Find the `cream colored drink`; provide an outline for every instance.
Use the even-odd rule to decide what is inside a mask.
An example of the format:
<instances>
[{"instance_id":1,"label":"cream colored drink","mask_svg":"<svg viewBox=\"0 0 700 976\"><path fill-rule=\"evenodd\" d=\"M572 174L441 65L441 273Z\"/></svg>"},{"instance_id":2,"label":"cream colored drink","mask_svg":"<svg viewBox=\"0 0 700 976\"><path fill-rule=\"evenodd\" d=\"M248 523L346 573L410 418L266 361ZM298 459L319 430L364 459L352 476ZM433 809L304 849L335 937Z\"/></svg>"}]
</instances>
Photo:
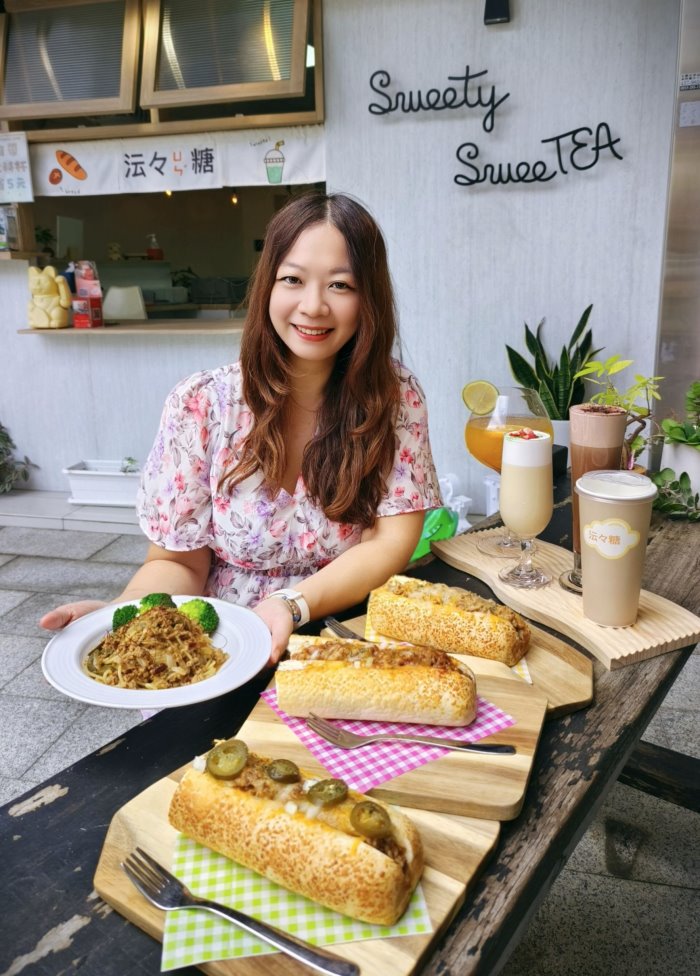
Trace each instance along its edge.
<instances>
[{"instance_id":1,"label":"cream colored drink","mask_svg":"<svg viewBox=\"0 0 700 976\"><path fill-rule=\"evenodd\" d=\"M546 433L530 430L529 434L509 433L504 436L500 491L500 513L505 525L522 538L532 538L543 531L551 519L553 506L552 437Z\"/></svg>"}]
</instances>

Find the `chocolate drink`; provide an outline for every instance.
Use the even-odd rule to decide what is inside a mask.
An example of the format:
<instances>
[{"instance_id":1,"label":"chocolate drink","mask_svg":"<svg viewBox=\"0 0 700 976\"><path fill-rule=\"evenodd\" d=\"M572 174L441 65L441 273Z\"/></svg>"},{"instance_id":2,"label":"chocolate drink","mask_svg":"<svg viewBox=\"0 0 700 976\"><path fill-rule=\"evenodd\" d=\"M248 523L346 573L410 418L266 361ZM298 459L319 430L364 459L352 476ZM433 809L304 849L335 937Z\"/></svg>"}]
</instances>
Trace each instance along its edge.
<instances>
[{"instance_id":1,"label":"chocolate drink","mask_svg":"<svg viewBox=\"0 0 700 976\"><path fill-rule=\"evenodd\" d=\"M571 483L573 487L581 476L588 471L619 469L627 417L626 411L618 407L610 407L594 404L582 404L570 408L570 433ZM579 505L577 493L572 490L572 510L573 514L572 533L573 552L580 554L581 550L579 523Z\"/></svg>"}]
</instances>

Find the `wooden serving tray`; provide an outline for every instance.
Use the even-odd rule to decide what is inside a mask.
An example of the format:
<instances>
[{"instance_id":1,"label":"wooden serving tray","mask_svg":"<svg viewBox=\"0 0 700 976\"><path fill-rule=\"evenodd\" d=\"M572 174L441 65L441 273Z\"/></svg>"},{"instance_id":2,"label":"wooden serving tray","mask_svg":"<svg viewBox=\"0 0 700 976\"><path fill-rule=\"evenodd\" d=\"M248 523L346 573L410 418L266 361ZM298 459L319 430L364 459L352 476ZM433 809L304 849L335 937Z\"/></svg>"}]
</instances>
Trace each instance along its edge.
<instances>
[{"instance_id":1,"label":"wooden serving tray","mask_svg":"<svg viewBox=\"0 0 700 976\"><path fill-rule=\"evenodd\" d=\"M518 589L502 582L497 575L506 561L483 554L477 548L477 539L502 532L501 527L475 532L471 532L432 544L433 551L446 563L475 576L487 584L499 598L511 608L568 636L586 648L609 670L620 668L692 644L700 639L700 617L662 597L644 590L641 594L638 620L633 626L621 628L603 627L583 617L581 597L564 589L558 583L559 575L572 567L572 553L562 548L538 539L536 562L553 577L552 585L535 590Z\"/></svg>"},{"instance_id":2,"label":"wooden serving tray","mask_svg":"<svg viewBox=\"0 0 700 976\"><path fill-rule=\"evenodd\" d=\"M594 685L592 660L557 637L533 625L530 647L525 657L533 684L547 699L546 719L564 715L589 705L593 699ZM468 664L479 680L480 675L489 674L521 681L519 677L508 667L499 662L470 655L453 655ZM343 621L351 629L361 636L365 635L366 615ZM333 636L332 631L326 628L321 632L325 636Z\"/></svg>"},{"instance_id":3,"label":"wooden serving tray","mask_svg":"<svg viewBox=\"0 0 700 976\"><path fill-rule=\"evenodd\" d=\"M515 719L515 724L487 738L489 742L513 743L518 751L513 755L496 755L453 752L393 779L372 790L368 794L396 805L464 816L503 821L516 818L521 810L537 744L543 724L547 702L541 693L521 680L488 674L478 680L479 693ZM291 759L301 767L319 766L314 757L262 698L256 705L237 735L254 751L266 755Z\"/></svg>"},{"instance_id":4,"label":"wooden serving tray","mask_svg":"<svg viewBox=\"0 0 700 976\"><path fill-rule=\"evenodd\" d=\"M423 958L445 929L463 902L478 873L497 844L500 827L496 822L444 816L424 811L405 811L416 822L424 842L426 866L422 884L434 930L430 935L364 941L330 947L334 953L359 964L363 976L408 976L418 969ZM157 782L117 811L110 824L94 878L95 889L104 900L126 918L153 937L162 941L164 913L154 908L137 892L120 867L121 862L137 845L170 868L177 832L168 824L167 813L171 797L184 768ZM205 964L199 968L213 976L303 976L311 971L281 953Z\"/></svg>"}]
</instances>

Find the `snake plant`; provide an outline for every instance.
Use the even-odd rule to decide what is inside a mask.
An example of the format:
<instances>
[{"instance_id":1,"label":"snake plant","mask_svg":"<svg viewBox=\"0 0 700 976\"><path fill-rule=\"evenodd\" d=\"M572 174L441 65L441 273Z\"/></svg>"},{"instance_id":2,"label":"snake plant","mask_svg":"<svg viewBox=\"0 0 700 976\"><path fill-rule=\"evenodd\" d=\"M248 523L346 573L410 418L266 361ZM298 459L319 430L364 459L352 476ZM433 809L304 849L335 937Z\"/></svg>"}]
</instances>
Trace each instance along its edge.
<instances>
[{"instance_id":1,"label":"snake plant","mask_svg":"<svg viewBox=\"0 0 700 976\"><path fill-rule=\"evenodd\" d=\"M567 345L563 346L558 361L550 359L544 347L541 334L546 319L540 321L534 333L525 322L525 344L534 361L532 365L519 353L506 344L507 353L512 374L521 387L537 391L551 420L567 420L570 406L584 402L585 394L584 380L575 376L593 355L601 350L592 350L592 331L586 328L593 305L589 305L584 311Z\"/></svg>"}]
</instances>

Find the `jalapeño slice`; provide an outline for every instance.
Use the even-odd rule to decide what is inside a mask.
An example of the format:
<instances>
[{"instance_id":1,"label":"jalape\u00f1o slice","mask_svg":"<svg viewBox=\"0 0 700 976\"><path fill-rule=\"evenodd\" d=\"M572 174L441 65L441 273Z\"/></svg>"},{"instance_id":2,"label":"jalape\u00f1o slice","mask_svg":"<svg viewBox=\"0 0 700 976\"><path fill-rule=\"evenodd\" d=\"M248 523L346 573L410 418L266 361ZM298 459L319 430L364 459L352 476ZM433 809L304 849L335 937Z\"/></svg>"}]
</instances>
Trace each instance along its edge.
<instances>
[{"instance_id":1,"label":"jalape\u00f1o slice","mask_svg":"<svg viewBox=\"0 0 700 976\"><path fill-rule=\"evenodd\" d=\"M350 822L354 829L364 836L373 839L377 839L388 836L392 830L391 820L385 809L371 801L362 801L355 805L350 815Z\"/></svg>"},{"instance_id":2,"label":"jalape\u00f1o slice","mask_svg":"<svg viewBox=\"0 0 700 976\"><path fill-rule=\"evenodd\" d=\"M342 801L347 796L348 790L347 784L343 780L331 778L318 781L309 789L308 794L309 799L315 804L326 806Z\"/></svg>"},{"instance_id":3,"label":"jalape\u00f1o slice","mask_svg":"<svg viewBox=\"0 0 700 976\"><path fill-rule=\"evenodd\" d=\"M285 759L276 759L267 765L265 770L267 774L273 781L281 783L290 783L299 782L301 775L298 766L292 761Z\"/></svg>"},{"instance_id":4,"label":"jalape\u00f1o slice","mask_svg":"<svg viewBox=\"0 0 700 976\"><path fill-rule=\"evenodd\" d=\"M209 773L217 778L228 779L236 777L245 767L248 757L248 748L242 740L230 739L216 745L207 755L206 768Z\"/></svg>"}]
</instances>

